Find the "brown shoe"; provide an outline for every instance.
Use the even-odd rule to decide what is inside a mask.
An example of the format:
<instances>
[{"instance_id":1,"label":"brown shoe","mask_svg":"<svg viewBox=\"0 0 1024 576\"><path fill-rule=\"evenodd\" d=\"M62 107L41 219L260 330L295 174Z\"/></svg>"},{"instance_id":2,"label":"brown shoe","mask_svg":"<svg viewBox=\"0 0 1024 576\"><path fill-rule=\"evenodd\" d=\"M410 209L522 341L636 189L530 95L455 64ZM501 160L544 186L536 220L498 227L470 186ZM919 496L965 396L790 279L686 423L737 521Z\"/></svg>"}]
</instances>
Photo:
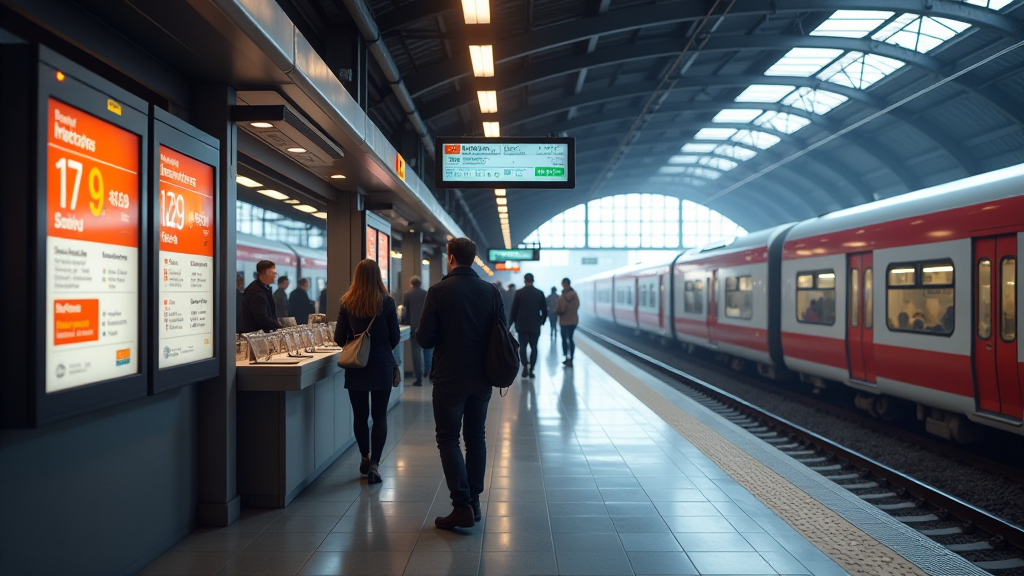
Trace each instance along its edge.
<instances>
[{"instance_id":1,"label":"brown shoe","mask_svg":"<svg viewBox=\"0 0 1024 576\"><path fill-rule=\"evenodd\" d=\"M474 513L471 506L456 506L448 516L444 517L436 517L434 522L436 527L440 529L451 530L455 528L467 528L475 526L474 517Z\"/></svg>"}]
</instances>

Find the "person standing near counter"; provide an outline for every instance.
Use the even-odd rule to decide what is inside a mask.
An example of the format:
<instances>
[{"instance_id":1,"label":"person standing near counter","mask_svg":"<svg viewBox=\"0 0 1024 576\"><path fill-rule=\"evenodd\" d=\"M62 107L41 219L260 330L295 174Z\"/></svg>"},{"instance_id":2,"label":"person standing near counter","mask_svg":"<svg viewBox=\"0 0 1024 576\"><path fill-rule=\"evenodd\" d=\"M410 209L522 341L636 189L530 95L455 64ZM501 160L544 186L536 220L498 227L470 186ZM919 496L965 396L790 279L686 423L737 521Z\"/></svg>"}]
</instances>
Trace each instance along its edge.
<instances>
[{"instance_id":1,"label":"person standing near counter","mask_svg":"<svg viewBox=\"0 0 1024 576\"><path fill-rule=\"evenodd\" d=\"M275 303L278 318L289 317L288 300L288 296L286 291L290 284L290 279L286 276L281 276L277 281L278 289L272 293Z\"/></svg>"},{"instance_id":2,"label":"person standing near counter","mask_svg":"<svg viewBox=\"0 0 1024 576\"><path fill-rule=\"evenodd\" d=\"M429 380L431 367L432 349L422 349L416 341L415 331L419 324L422 311L427 292L421 286L423 281L417 276L413 276L410 280L410 289L403 294L403 313L402 324L410 325L413 331L411 345L415 379L412 386L422 386L422 378L425 374Z\"/></svg>"},{"instance_id":3,"label":"person standing near counter","mask_svg":"<svg viewBox=\"0 0 1024 576\"><path fill-rule=\"evenodd\" d=\"M275 262L264 260L257 263L257 277L246 289L243 295L243 304L241 330L243 334L258 331L270 332L276 330L279 326L274 298L271 289L277 275Z\"/></svg>"},{"instance_id":4,"label":"person standing near counter","mask_svg":"<svg viewBox=\"0 0 1024 576\"><path fill-rule=\"evenodd\" d=\"M307 278L300 278L296 289L289 295L288 302L288 307L289 311L299 325L307 324L309 315L314 313L314 308L313 303L308 294L310 283Z\"/></svg>"},{"instance_id":5,"label":"person standing near counter","mask_svg":"<svg viewBox=\"0 0 1024 576\"><path fill-rule=\"evenodd\" d=\"M387 435L387 409L394 376L393 371L397 364L393 351L400 341L397 307L382 280L380 268L375 261L367 259L360 262L356 267L351 287L342 298L334 340L343 347L358 334L368 331L370 350L368 362L363 368L345 370L345 387L348 391L354 415L353 425L355 438L362 456L359 471L367 476L369 485L382 482L378 467ZM368 424L370 416L373 422L371 431Z\"/></svg>"}]
</instances>

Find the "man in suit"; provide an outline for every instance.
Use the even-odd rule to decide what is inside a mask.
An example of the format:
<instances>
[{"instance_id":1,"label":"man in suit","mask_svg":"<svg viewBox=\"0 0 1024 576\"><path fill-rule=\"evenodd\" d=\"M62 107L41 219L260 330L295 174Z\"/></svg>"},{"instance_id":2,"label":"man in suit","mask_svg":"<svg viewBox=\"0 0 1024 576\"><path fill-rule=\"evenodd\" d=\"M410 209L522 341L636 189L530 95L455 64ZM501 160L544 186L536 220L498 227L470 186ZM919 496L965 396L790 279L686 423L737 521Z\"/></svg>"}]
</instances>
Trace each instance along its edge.
<instances>
[{"instance_id":1,"label":"man in suit","mask_svg":"<svg viewBox=\"0 0 1024 576\"><path fill-rule=\"evenodd\" d=\"M309 315L314 313L314 308L313 303L308 294L310 283L307 278L300 278L298 281L298 287L288 296L288 310L295 319L298 325L307 324Z\"/></svg>"},{"instance_id":2,"label":"man in suit","mask_svg":"<svg viewBox=\"0 0 1024 576\"><path fill-rule=\"evenodd\" d=\"M452 513L445 517L435 517L435 526L442 529L473 526L481 517L479 495L483 491L486 464L485 421L492 388L487 377L486 359L491 333L496 318L505 326L504 309L495 287L480 278L472 268L477 252L477 246L469 238L456 238L447 243L449 274L429 288L416 334L417 343L424 349L434 349L432 398L438 448L453 507ZM460 444L460 428L463 432L466 446L465 459Z\"/></svg>"},{"instance_id":3,"label":"man in suit","mask_svg":"<svg viewBox=\"0 0 1024 576\"><path fill-rule=\"evenodd\" d=\"M402 304L403 308L401 324L411 326L414 332L419 324L427 292L421 288L422 282L418 276L413 276L410 280L410 289L403 294ZM420 348L414 333L410 343L411 345L415 379L413 386L422 386L422 377L425 373L429 380L433 350Z\"/></svg>"},{"instance_id":4,"label":"man in suit","mask_svg":"<svg viewBox=\"0 0 1024 576\"><path fill-rule=\"evenodd\" d=\"M515 293L509 318L515 324L520 343L520 357L523 361L523 370L522 377L534 378L534 369L538 355L537 345L542 327L548 315L546 299L542 291L534 287L534 277L531 272L524 275L524 287ZM531 349L528 364L526 361L528 344Z\"/></svg>"},{"instance_id":5,"label":"man in suit","mask_svg":"<svg viewBox=\"0 0 1024 576\"><path fill-rule=\"evenodd\" d=\"M271 287L274 283L277 275L275 263L266 259L257 263L257 277L246 289L243 295L242 333L247 333L261 330L265 332L275 331L279 326L276 309Z\"/></svg>"}]
</instances>

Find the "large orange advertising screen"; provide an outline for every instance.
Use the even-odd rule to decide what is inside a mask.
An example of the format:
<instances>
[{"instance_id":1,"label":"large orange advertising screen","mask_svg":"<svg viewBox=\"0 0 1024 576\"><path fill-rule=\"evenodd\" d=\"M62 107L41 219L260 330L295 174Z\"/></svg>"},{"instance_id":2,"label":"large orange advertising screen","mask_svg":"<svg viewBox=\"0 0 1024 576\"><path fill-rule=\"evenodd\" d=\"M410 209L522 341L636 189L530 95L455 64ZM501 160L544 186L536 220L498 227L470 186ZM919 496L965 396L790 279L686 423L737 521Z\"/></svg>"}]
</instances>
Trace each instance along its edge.
<instances>
[{"instance_id":1,"label":"large orange advertising screen","mask_svg":"<svg viewBox=\"0 0 1024 576\"><path fill-rule=\"evenodd\" d=\"M210 358L214 356L213 341L214 319L213 301L214 293L214 215L214 168L172 148L161 145L159 149L159 183L158 198L153 199L159 204L159 310L157 319L159 339L158 366L162 369Z\"/></svg>"},{"instance_id":2,"label":"large orange advertising screen","mask_svg":"<svg viewBox=\"0 0 1024 576\"><path fill-rule=\"evenodd\" d=\"M138 373L139 236L140 136L51 97L47 106L46 191L47 204L46 277L46 392L51 393Z\"/></svg>"}]
</instances>

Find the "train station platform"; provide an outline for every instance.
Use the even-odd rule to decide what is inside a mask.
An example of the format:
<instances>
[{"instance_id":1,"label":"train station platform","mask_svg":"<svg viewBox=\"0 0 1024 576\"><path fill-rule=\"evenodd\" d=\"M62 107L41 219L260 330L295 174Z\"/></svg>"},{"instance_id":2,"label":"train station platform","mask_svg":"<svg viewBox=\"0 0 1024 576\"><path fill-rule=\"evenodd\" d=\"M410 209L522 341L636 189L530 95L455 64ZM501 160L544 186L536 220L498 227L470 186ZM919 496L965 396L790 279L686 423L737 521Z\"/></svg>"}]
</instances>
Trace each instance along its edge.
<instances>
[{"instance_id":1,"label":"train station platform","mask_svg":"<svg viewBox=\"0 0 1024 576\"><path fill-rule=\"evenodd\" d=\"M867 506L751 435L581 335L574 368L562 368L559 344L545 334L541 339L541 359L534 380L517 381L506 398L492 397L488 418L489 467L482 500L484 519L473 528L452 533L434 529L433 518L451 510L434 439L429 387L409 388L389 417L389 437L381 467L384 484L369 487L357 471L359 453L352 447L286 509L243 511L242 519L227 528L197 530L140 572L146 576L207 574L398 575L672 575L837 575L980 574L972 565Z\"/></svg>"}]
</instances>

